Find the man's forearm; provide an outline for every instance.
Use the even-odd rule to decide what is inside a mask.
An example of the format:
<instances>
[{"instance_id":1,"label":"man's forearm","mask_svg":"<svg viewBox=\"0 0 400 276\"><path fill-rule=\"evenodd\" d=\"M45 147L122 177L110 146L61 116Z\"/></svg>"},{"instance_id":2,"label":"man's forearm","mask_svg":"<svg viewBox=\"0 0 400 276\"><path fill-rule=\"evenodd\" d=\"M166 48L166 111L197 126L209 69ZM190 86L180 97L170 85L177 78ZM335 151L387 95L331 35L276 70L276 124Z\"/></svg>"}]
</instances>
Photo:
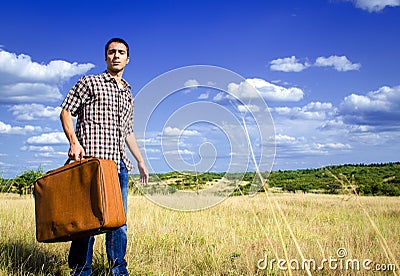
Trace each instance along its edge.
<instances>
[{"instance_id":1,"label":"man's forearm","mask_svg":"<svg viewBox=\"0 0 400 276\"><path fill-rule=\"evenodd\" d=\"M144 162L144 161L135 136L134 134L130 134L126 139L126 144L127 144L130 151L138 163L140 163Z\"/></svg>"},{"instance_id":2,"label":"man's forearm","mask_svg":"<svg viewBox=\"0 0 400 276\"><path fill-rule=\"evenodd\" d=\"M74 144L78 142L78 140L74 131L74 125L72 119L71 113L68 111L63 109L60 114L60 118L64 132L70 144Z\"/></svg>"},{"instance_id":3,"label":"man's forearm","mask_svg":"<svg viewBox=\"0 0 400 276\"><path fill-rule=\"evenodd\" d=\"M146 166L138 145L135 135L132 133L126 138L126 142L130 151L136 160L138 164L138 169L140 173L140 183L144 184L148 184L149 178L149 174Z\"/></svg>"},{"instance_id":4,"label":"man's forearm","mask_svg":"<svg viewBox=\"0 0 400 276\"><path fill-rule=\"evenodd\" d=\"M85 154L84 150L80 144L74 131L74 125L72 119L71 113L70 112L66 110L62 110L60 114L60 118L64 132L70 144L70 148L68 154L69 158L74 160L78 160L82 158Z\"/></svg>"}]
</instances>

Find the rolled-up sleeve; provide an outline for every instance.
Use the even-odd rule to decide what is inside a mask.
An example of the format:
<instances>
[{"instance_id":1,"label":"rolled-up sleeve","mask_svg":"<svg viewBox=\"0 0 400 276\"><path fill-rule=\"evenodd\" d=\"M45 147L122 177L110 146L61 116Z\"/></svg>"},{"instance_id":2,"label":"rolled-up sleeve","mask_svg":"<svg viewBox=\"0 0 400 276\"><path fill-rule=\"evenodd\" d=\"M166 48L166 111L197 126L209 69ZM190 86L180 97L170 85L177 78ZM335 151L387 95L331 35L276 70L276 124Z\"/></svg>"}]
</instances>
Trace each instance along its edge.
<instances>
[{"instance_id":1,"label":"rolled-up sleeve","mask_svg":"<svg viewBox=\"0 0 400 276\"><path fill-rule=\"evenodd\" d=\"M88 86L86 82L85 77L82 77L71 89L61 105L61 108L66 110L70 112L72 116L77 116L83 103L84 103L87 96L88 96L87 89L88 91Z\"/></svg>"}]
</instances>

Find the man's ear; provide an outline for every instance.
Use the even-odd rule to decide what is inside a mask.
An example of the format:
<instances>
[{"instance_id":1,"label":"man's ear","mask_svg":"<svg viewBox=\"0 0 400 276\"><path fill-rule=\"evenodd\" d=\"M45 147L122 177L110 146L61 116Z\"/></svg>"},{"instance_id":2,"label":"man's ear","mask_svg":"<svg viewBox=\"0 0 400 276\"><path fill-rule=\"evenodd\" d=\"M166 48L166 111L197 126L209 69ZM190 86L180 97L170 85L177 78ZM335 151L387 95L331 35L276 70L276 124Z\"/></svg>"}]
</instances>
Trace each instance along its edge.
<instances>
[{"instance_id":1,"label":"man's ear","mask_svg":"<svg viewBox=\"0 0 400 276\"><path fill-rule=\"evenodd\" d=\"M127 60L127 65L129 63L130 59L130 57L128 57Z\"/></svg>"}]
</instances>

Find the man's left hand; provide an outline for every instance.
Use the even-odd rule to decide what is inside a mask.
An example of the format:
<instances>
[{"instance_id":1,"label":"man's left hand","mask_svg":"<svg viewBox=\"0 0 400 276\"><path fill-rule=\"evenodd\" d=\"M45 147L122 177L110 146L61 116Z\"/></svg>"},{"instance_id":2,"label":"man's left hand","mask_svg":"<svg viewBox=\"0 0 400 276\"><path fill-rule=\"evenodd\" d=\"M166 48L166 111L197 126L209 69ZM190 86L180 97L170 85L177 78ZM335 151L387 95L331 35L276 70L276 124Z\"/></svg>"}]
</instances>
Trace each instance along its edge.
<instances>
[{"instance_id":1,"label":"man's left hand","mask_svg":"<svg viewBox=\"0 0 400 276\"><path fill-rule=\"evenodd\" d=\"M139 162L138 165L138 169L140 173L140 183L143 185L147 185L148 183L149 178L149 174L146 166L144 162Z\"/></svg>"}]
</instances>

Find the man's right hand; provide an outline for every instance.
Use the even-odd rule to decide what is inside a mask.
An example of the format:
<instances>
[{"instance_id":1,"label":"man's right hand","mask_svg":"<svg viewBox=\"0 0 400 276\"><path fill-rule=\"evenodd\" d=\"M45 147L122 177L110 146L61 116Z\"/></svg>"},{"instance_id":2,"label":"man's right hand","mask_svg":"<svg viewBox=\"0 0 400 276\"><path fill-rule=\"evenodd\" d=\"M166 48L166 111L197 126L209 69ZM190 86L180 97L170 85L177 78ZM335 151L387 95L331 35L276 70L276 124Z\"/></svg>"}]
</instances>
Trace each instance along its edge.
<instances>
[{"instance_id":1,"label":"man's right hand","mask_svg":"<svg viewBox=\"0 0 400 276\"><path fill-rule=\"evenodd\" d=\"M85 153L83 147L78 143L72 143L74 144L70 144L70 148L68 154L68 155L71 160L78 161L82 159L85 155Z\"/></svg>"},{"instance_id":2,"label":"man's right hand","mask_svg":"<svg viewBox=\"0 0 400 276\"><path fill-rule=\"evenodd\" d=\"M70 160L72 160L77 161L82 159L85 155L84 149L83 148L80 144L78 140L74 131L74 125L72 119L71 113L68 111L63 109L60 114L60 121L61 119L63 129L70 144L70 148L68 152L68 156Z\"/></svg>"}]
</instances>

